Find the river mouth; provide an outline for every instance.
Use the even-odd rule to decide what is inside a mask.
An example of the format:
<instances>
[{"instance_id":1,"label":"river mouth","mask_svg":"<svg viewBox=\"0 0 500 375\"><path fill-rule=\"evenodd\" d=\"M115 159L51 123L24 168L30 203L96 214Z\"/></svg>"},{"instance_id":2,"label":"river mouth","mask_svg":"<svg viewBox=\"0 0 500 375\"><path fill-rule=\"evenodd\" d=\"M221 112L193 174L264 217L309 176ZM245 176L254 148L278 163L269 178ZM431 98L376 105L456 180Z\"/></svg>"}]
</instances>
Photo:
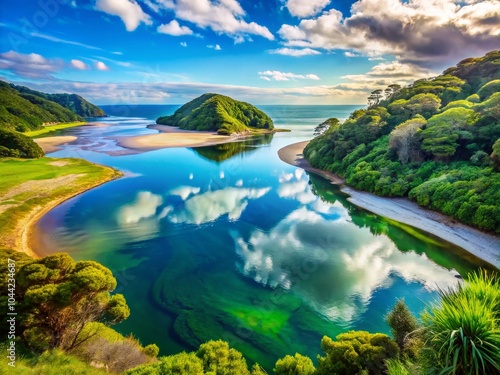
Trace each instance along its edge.
<instances>
[{"instance_id":1,"label":"river mouth","mask_svg":"<svg viewBox=\"0 0 500 375\"><path fill-rule=\"evenodd\" d=\"M112 270L118 282L117 292L124 294L131 309L131 317L116 328L124 334L133 333L143 344L158 343L162 355L193 349L202 342L212 339L224 339L250 359L270 370L277 358L298 352L314 358L320 353L320 341L323 334L332 337L350 328L389 333L383 318L399 297L403 298L416 315L437 296L437 290L456 284L458 276L478 268L479 260L462 258L451 245L430 236L412 234L404 228L358 208L347 201L345 195L327 181L284 163L277 157L277 151L288 144L308 139L312 136L311 127L246 142L195 149L184 148L160 150L138 154L116 156L105 152L97 137L105 138L115 123L87 134L100 148L83 148L74 143L49 156L75 156L115 167L127 173L127 177L106 184L65 202L43 217L36 229L42 254L67 250L76 260L91 259L100 262ZM72 131L92 131L91 127Z\"/></svg>"}]
</instances>

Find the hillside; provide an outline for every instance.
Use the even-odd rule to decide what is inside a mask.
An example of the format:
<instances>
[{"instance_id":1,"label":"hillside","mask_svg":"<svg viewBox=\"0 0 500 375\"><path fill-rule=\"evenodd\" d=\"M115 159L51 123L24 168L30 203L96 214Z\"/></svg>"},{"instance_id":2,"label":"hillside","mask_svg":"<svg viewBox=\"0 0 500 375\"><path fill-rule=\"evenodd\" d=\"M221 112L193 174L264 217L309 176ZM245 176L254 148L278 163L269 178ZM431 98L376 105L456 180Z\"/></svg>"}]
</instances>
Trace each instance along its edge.
<instances>
[{"instance_id":1,"label":"hillside","mask_svg":"<svg viewBox=\"0 0 500 375\"><path fill-rule=\"evenodd\" d=\"M437 77L419 80L404 88L392 84L385 91L376 89L368 99L370 106L366 109L354 111L344 123L333 121L322 135L312 140L303 153L313 167L333 172L345 178L348 184L356 188L385 196L407 196L422 206L439 211L481 229L500 233L500 51L492 51L483 57L466 59Z\"/></svg>"},{"instance_id":2,"label":"hillside","mask_svg":"<svg viewBox=\"0 0 500 375\"><path fill-rule=\"evenodd\" d=\"M244 102L237 101L229 97L218 94L207 93L187 103L177 110L173 115L161 117L157 119L156 123L159 124L180 127L181 129L205 131L216 131L220 134L227 134L248 132L253 129L271 130L274 128L272 120L263 112L252 105Z\"/></svg>"},{"instance_id":3,"label":"hillside","mask_svg":"<svg viewBox=\"0 0 500 375\"><path fill-rule=\"evenodd\" d=\"M4 129L20 131L22 132L31 130L40 129L44 123L52 123L82 121L84 116L105 116L104 112L97 107L77 95L71 94L48 94L29 89L25 87L12 85L0 80L0 128Z\"/></svg>"},{"instance_id":4,"label":"hillside","mask_svg":"<svg viewBox=\"0 0 500 375\"><path fill-rule=\"evenodd\" d=\"M105 112L97 106L89 102L82 97L76 94L69 94L65 93L51 94L35 91L23 86L10 85L21 94L28 94L35 95L56 103L66 108L82 117L102 117L106 116Z\"/></svg>"}]
</instances>

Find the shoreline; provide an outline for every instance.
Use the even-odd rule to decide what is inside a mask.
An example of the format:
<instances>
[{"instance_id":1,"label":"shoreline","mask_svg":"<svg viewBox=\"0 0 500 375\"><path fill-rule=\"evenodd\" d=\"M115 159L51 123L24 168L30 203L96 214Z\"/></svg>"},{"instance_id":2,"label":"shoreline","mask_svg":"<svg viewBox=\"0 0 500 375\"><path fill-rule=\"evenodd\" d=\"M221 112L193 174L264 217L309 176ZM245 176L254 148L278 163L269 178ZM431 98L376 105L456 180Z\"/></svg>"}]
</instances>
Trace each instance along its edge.
<instances>
[{"instance_id":1,"label":"shoreline","mask_svg":"<svg viewBox=\"0 0 500 375\"><path fill-rule=\"evenodd\" d=\"M79 138L75 136L50 136L52 137L35 138L34 141L41 147L45 154L51 153L62 149L60 146L64 144L71 143Z\"/></svg>"},{"instance_id":2,"label":"shoreline","mask_svg":"<svg viewBox=\"0 0 500 375\"><path fill-rule=\"evenodd\" d=\"M74 183L86 174L68 175L73 177L72 184L72 190L54 198L47 202L30 207L29 210L16 221L15 225L11 231L5 233L2 243L4 247L17 251L22 252L35 259L41 258L45 255L36 251L36 246L33 245L35 227L38 221L48 212L64 202L81 194L104 184L122 177L123 173L110 167L94 164L102 169L103 174L98 179L89 183L79 184ZM63 159L52 159L52 165L64 167L67 162Z\"/></svg>"},{"instance_id":3,"label":"shoreline","mask_svg":"<svg viewBox=\"0 0 500 375\"><path fill-rule=\"evenodd\" d=\"M345 180L335 174L312 167L302 154L305 147L310 141L305 141L283 147L278 152L278 156L282 161L310 172L329 180L334 184L339 185L341 191L349 195L348 201L361 208L376 214L417 228L459 247L490 265L500 268L500 251L494 249L500 249L500 238L458 222L443 214L423 208L406 198L399 198L381 197L374 194L358 190L346 185Z\"/></svg>"}]
</instances>

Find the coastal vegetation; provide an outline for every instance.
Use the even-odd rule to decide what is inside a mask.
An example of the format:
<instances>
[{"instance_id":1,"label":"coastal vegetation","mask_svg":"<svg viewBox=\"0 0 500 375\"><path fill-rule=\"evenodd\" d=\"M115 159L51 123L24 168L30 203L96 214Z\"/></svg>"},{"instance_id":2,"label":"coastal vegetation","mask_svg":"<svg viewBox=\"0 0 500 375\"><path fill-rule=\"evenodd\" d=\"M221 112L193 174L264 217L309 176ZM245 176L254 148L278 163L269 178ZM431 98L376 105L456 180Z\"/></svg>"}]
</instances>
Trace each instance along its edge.
<instances>
[{"instance_id":1,"label":"coastal vegetation","mask_svg":"<svg viewBox=\"0 0 500 375\"><path fill-rule=\"evenodd\" d=\"M107 116L101 109L75 94L49 94L33 90L26 87L9 84L0 80L0 157L37 158L45 155L41 149L30 137L37 137L58 130L85 124L84 117L90 117Z\"/></svg>"},{"instance_id":2,"label":"coastal vegetation","mask_svg":"<svg viewBox=\"0 0 500 375\"><path fill-rule=\"evenodd\" d=\"M111 168L97 165L84 160L71 158L65 159L51 159L47 158L31 159L0 158L0 173L2 180L0 187L0 247L4 247L21 250L25 247L22 243L20 229L26 221L40 214L42 208L46 210L71 197L84 191L120 176L121 173ZM28 137L17 134L31 141Z\"/></svg>"},{"instance_id":3,"label":"coastal vegetation","mask_svg":"<svg viewBox=\"0 0 500 375\"><path fill-rule=\"evenodd\" d=\"M182 129L204 131L217 131L218 134L227 135L235 133L244 133L270 131L274 128L272 119L259 109L248 103L237 101L229 97L218 94L207 93L187 103L177 110L173 115L160 117L156 121L157 124L173 126L178 127Z\"/></svg>"},{"instance_id":4,"label":"coastal vegetation","mask_svg":"<svg viewBox=\"0 0 500 375\"><path fill-rule=\"evenodd\" d=\"M74 261L66 254L56 254L35 260L22 253L4 249L0 251L0 271L7 273L7 259L15 260L18 285L15 292L20 315L20 327L16 341L20 356L12 373L79 374L122 373L127 375L184 374L258 375L268 373L258 364L249 365L241 353L222 340L209 341L200 345L196 351L158 357L159 349L155 344L144 346L131 337L124 337L108 326L127 318L130 312L123 295L111 293L118 284L108 269L93 261ZM277 375L300 375L415 374L492 374L500 372L500 281L495 274L479 271L450 289L440 291L440 298L426 308L419 322L400 299L386 317L393 336L362 331L351 331L337 335L335 339L325 336L320 343L324 355L318 355L315 362L309 357L297 353L278 359L272 372ZM6 309L7 296L1 295L0 305ZM7 280L1 280L0 287L7 288ZM0 328L5 338L7 334L5 326ZM7 366L5 355L0 364ZM8 342L1 347L7 349Z\"/></svg>"},{"instance_id":5,"label":"coastal vegetation","mask_svg":"<svg viewBox=\"0 0 500 375\"><path fill-rule=\"evenodd\" d=\"M333 172L345 178L348 184L356 188L385 196L406 196L424 207L440 211L465 223L489 231L500 233L500 91L500 51L493 51L482 57L466 59L437 77L419 80L406 87L391 85L385 91L376 90L369 96L369 108L354 111L344 123L330 119L316 130L323 134L312 140L304 150L304 155L313 167Z\"/></svg>"}]
</instances>

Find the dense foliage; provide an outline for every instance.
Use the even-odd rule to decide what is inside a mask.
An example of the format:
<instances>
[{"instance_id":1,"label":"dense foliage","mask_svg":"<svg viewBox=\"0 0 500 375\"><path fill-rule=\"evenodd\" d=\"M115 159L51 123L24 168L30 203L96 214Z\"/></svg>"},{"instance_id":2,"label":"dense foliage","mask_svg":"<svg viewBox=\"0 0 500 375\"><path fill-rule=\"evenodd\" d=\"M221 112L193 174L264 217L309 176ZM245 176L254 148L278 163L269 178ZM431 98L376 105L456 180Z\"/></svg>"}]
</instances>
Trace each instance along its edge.
<instances>
[{"instance_id":1,"label":"dense foliage","mask_svg":"<svg viewBox=\"0 0 500 375\"><path fill-rule=\"evenodd\" d=\"M71 94L48 94L30 89L26 87L12 85L0 80L0 128L14 130L23 132L42 128L42 124L48 123L71 122L83 120L83 117L92 116L105 116L104 112L99 108L77 95Z\"/></svg>"},{"instance_id":2,"label":"dense foliage","mask_svg":"<svg viewBox=\"0 0 500 375\"><path fill-rule=\"evenodd\" d=\"M34 158L38 158L44 156L44 152L37 143L36 143L30 138L22 134L15 131L6 130L0 128L0 157Z\"/></svg>"},{"instance_id":3,"label":"dense foliage","mask_svg":"<svg viewBox=\"0 0 500 375\"><path fill-rule=\"evenodd\" d=\"M422 206L439 211L482 229L500 233L500 93L500 51L493 51L480 58L467 59L437 77L420 80L404 88L395 87L387 88L385 97L380 89L370 97L372 105L366 109L354 111L345 122L339 125L335 122L320 136L312 140L304 151L304 155L314 167L330 171L345 177L348 184L360 189L386 196L408 196Z\"/></svg>"},{"instance_id":4,"label":"dense foliage","mask_svg":"<svg viewBox=\"0 0 500 375\"><path fill-rule=\"evenodd\" d=\"M78 338L87 323L99 321L108 324L114 324L127 318L130 312L123 296L119 294L109 295L116 286L116 282L110 270L98 263L91 261L74 262L68 254L62 253L53 255L37 260L20 259L16 264L16 296L20 335L29 347L35 351L57 348L64 349L71 349L79 345ZM3 295L0 299L0 305L6 309L7 298ZM10 255L2 252L2 258Z\"/></svg>"},{"instance_id":5,"label":"dense foliage","mask_svg":"<svg viewBox=\"0 0 500 375\"><path fill-rule=\"evenodd\" d=\"M180 108L172 115L158 118L155 123L159 124L179 127L183 129L205 131L216 131L220 134L244 133L252 129L256 129L273 130L273 122L266 114L251 104L235 100L229 97L218 94L207 93L187 103Z\"/></svg>"}]
</instances>

